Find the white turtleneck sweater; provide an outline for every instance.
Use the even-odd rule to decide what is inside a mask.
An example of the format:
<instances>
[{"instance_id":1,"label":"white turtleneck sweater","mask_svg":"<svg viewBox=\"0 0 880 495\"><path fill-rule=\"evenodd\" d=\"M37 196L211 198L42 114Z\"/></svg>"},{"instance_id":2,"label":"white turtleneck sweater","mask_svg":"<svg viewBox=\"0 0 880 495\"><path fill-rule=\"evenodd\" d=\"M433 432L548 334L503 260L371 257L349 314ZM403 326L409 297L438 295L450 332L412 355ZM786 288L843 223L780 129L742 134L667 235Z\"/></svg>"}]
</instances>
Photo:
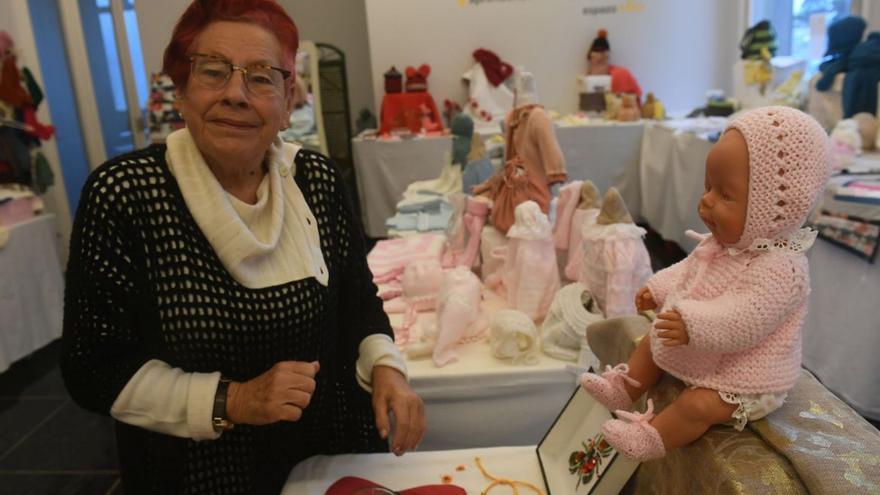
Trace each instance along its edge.
<instances>
[{"instance_id":1,"label":"white turtleneck sweater","mask_svg":"<svg viewBox=\"0 0 880 495\"><path fill-rule=\"evenodd\" d=\"M263 288L313 277L323 285L327 285L329 276L321 249L316 221L295 180L294 158L300 148L276 138L266 155L267 171L257 190L257 202L252 205L241 201L223 189L204 160L186 128L168 135L166 161L179 186L188 208L225 267L238 282L249 288ZM219 438L212 425L212 408L221 373L189 373L154 358L147 362L132 376L113 404L110 414L117 420L158 432L197 440ZM356 368L357 381L365 390L370 391L373 366L391 366L406 375L406 366L398 349L386 334L372 334L361 340Z\"/></svg>"}]
</instances>

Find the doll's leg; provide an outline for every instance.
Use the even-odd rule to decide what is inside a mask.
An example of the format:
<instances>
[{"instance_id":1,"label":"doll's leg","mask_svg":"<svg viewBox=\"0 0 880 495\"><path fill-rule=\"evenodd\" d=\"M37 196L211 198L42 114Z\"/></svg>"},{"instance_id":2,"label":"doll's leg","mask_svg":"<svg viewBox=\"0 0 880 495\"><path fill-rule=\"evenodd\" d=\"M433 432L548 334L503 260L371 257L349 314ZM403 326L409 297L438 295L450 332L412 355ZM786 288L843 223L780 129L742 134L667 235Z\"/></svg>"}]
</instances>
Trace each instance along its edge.
<instances>
[{"instance_id":1,"label":"doll's leg","mask_svg":"<svg viewBox=\"0 0 880 495\"><path fill-rule=\"evenodd\" d=\"M654 417L652 400L648 400L648 410L643 414L619 412L618 416L622 418L606 421L602 429L605 438L610 445L629 458L644 461L663 457L668 451L681 447L698 439L714 424L722 423L730 420L737 407L721 400L717 391L706 389L687 389L680 394L678 398L658 415Z\"/></svg>"},{"instance_id":2,"label":"doll's leg","mask_svg":"<svg viewBox=\"0 0 880 495\"><path fill-rule=\"evenodd\" d=\"M627 411L631 409L632 403L659 380L662 371L654 362L651 354L650 343L650 338L647 334L638 345L627 363L618 365L613 368L609 367L600 375L589 373L581 375L580 382L584 389L607 408L612 411L623 410Z\"/></svg>"},{"instance_id":3,"label":"doll's leg","mask_svg":"<svg viewBox=\"0 0 880 495\"><path fill-rule=\"evenodd\" d=\"M659 381L662 375L662 371L654 361L651 353L650 338L650 334L645 334L637 346L630 358L627 364L629 369L627 375L638 383L638 387L627 380L623 383L628 394L633 401L639 398L642 394Z\"/></svg>"},{"instance_id":4,"label":"doll's leg","mask_svg":"<svg viewBox=\"0 0 880 495\"><path fill-rule=\"evenodd\" d=\"M655 417L650 423L660 434L667 451L686 445L698 439L713 425L730 421L737 406L723 401L717 391L704 388L687 388L679 395L676 400Z\"/></svg>"}]
</instances>

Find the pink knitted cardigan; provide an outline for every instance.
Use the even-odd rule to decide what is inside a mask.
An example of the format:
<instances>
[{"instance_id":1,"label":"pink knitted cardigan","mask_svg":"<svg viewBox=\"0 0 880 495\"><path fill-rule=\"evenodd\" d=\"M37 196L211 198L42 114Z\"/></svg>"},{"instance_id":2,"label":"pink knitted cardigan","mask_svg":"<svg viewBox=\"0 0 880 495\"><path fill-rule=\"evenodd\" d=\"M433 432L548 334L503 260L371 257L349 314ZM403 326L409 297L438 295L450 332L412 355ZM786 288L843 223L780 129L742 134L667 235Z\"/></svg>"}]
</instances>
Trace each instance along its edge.
<instances>
[{"instance_id":1,"label":"pink knitted cardigan","mask_svg":"<svg viewBox=\"0 0 880 495\"><path fill-rule=\"evenodd\" d=\"M695 250L683 261L655 274L646 284L661 310L674 309L681 314L690 338L686 346L664 347L652 331L651 344L654 361L667 372L692 385L726 392L754 394L788 391L793 386L799 374L801 358L801 331L806 313L810 288L808 262L803 252L810 243L798 236L798 230L828 179L830 158L827 136L815 120L799 111L783 107L766 107L750 111L733 120L727 127L739 130L746 139L750 162L749 199L744 233L736 246L724 246L710 235L704 236Z\"/></svg>"}]
</instances>

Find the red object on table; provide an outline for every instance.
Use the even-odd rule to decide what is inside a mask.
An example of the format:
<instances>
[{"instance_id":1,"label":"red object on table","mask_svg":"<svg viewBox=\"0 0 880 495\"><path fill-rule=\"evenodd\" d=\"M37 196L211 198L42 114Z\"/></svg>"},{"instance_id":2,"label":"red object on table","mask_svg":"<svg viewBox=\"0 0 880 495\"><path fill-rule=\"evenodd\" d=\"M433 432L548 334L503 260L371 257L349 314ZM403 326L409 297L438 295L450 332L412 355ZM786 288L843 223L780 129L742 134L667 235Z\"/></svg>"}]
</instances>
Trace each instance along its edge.
<instances>
[{"instance_id":1,"label":"red object on table","mask_svg":"<svg viewBox=\"0 0 880 495\"><path fill-rule=\"evenodd\" d=\"M396 493L402 495L466 495L466 491L462 488L455 485L448 484L442 485L428 485L397 491L391 491L381 485L365 479L354 477L345 477L338 480L328 488L324 495L339 495L368 494L373 493L368 489L372 488L383 489L390 493Z\"/></svg>"},{"instance_id":2,"label":"red object on table","mask_svg":"<svg viewBox=\"0 0 880 495\"><path fill-rule=\"evenodd\" d=\"M441 117L433 98L429 92L414 92L410 93L404 93L386 94L382 100L380 134L389 134L393 129L402 128L407 128L414 133L419 133L423 127L423 116L427 117L432 123L442 127Z\"/></svg>"}]
</instances>

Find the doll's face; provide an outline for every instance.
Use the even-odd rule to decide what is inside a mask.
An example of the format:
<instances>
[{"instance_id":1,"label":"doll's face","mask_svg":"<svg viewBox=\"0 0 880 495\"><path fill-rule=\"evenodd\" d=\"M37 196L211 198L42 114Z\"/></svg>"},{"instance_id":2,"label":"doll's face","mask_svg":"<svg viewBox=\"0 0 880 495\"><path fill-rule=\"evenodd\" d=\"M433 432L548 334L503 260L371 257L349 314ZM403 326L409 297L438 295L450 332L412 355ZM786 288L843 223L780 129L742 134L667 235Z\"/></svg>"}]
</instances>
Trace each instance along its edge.
<instances>
[{"instance_id":1,"label":"doll's face","mask_svg":"<svg viewBox=\"0 0 880 495\"><path fill-rule=\"evenodd\" d=\"M723 134L710 151L706 162L705 189L698 207L700 217L716 239L723 244L734 245L740 240L746 222L749 188L749 159L746 141L738 130L732 129Z\"/></svg>"}]
</instances>

